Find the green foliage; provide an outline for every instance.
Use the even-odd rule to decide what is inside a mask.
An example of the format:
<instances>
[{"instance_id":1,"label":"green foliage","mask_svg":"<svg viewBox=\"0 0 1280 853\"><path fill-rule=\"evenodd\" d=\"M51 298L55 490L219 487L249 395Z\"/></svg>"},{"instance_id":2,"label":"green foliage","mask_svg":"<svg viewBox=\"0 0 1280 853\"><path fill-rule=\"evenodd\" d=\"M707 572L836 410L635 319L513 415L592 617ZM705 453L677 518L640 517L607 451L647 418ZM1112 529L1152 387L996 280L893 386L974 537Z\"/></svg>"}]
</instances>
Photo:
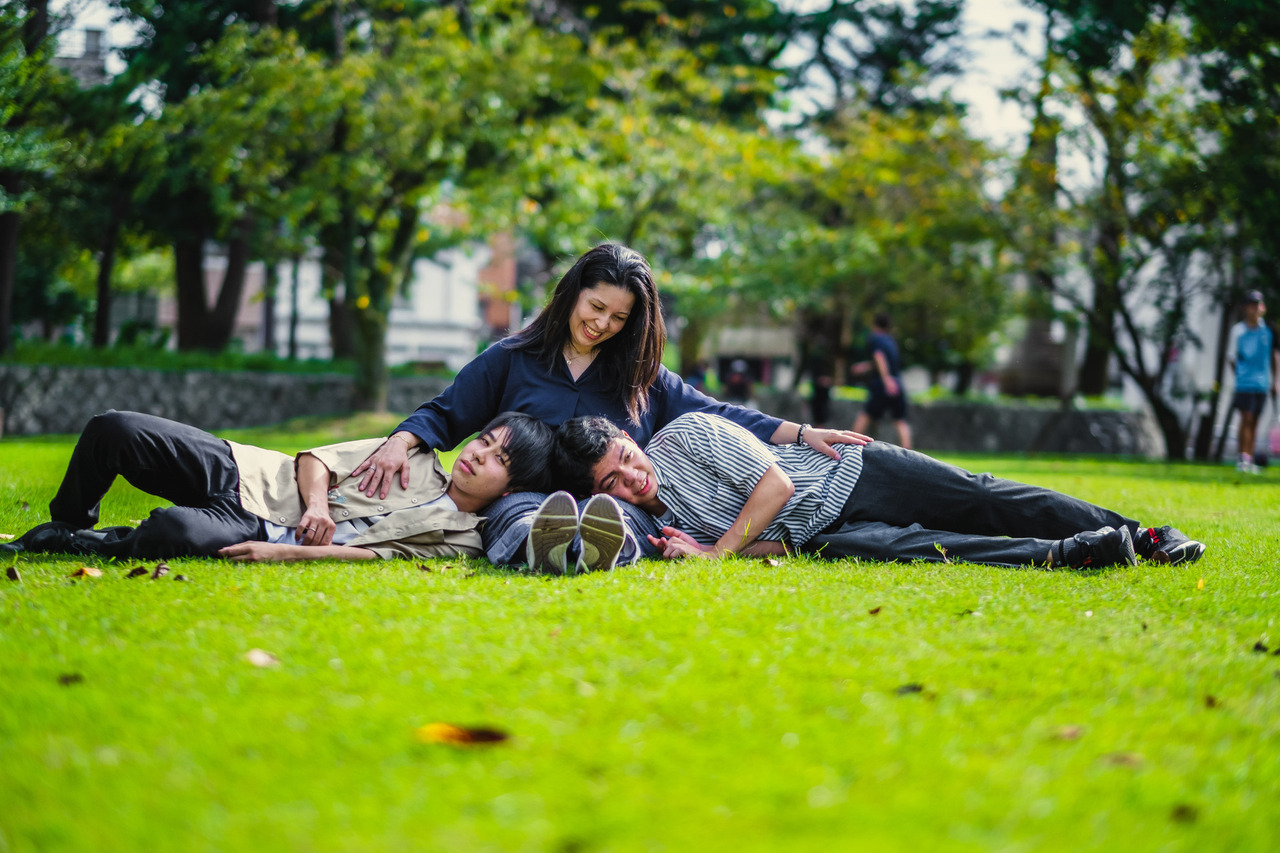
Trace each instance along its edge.
<instances>
[{"instance_id":1,"label":"green foliage","mask_svg":"<svg viewBox=\"0 0 1280 853\"><path fill-rule=\"evenodd\" d=\"M971 457L961 464L1069 491L1155 521L1173 521L1211 544L1205 560L1191 567L1145 566L1093 573L1018 571L963 565L889 565L843 561L645 563L598 575L546 580L465 561L297 564L251 566L178 559L165 579L125 578L130 565L102 564L103 578L69 580L84 561L37 557L16 561L22 581L0 581L0 786L9 797L0 824L11 850L159 849L724 850L1270 850L1280 783L1276 622L1280 613L1269 553L1279 532L1275 475L1244 481L1228 469L1096 461ZM17 532L42 519L71 444L9 439L0 444L0 531ZM495 726L512 735L508 742L471 750L421 743L414 732L432 721ZM143 517L155 501L119 483L104 505L106 525ZM308 430L228 435L293 451L303 439L326 437ZM270 652L280 664L257 668L245 658L252 648Z\"/></svg>"}]
</instances>

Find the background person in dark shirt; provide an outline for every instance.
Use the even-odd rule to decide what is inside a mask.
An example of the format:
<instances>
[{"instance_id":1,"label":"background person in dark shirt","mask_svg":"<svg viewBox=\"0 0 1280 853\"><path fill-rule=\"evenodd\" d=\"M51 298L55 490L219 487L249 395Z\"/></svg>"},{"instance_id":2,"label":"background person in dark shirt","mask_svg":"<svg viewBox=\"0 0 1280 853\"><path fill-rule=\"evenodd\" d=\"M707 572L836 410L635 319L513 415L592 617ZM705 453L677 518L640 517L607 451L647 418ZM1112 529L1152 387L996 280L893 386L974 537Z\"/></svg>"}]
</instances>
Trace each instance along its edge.
<instances>
[{"instance_id":1,"label":"background person in dark shirt","mask_svg":"<svg viewBox=\"0 0 1280 853\"><path fill-rule=\"evenodd\" d=\"M855 376L868 375L868 400L856 419L853 428L855 433L865 433L872 423L887 413L893 417L900 447L911 449L911 431L907 419L907 397L901 381L901 372L898 346L891 333L892 323L888 314L881 312L874 317L873 326L874 331L869 340L871 355L870 361L855 363L851 369Z\"/></svg>"}]
</instances>

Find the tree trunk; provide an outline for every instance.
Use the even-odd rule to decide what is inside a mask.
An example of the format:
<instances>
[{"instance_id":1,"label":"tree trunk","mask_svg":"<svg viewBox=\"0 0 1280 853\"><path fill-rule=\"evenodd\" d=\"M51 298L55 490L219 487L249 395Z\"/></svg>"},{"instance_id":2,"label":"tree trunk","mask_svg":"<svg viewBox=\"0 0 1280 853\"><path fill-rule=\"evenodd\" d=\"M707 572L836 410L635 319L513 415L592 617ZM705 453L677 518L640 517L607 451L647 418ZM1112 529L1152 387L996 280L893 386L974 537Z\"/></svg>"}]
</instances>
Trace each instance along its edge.
<instances>
[{"instance_id":1,"label":"tree trunk","mask_svg":"<svg viewBox=\"0 0 1280 853\"><path fill-rule=\"evenodd\" d=\"M1202 416L1197 431L1194 450L1194 458L1199 461L1221 460L1221 444L1217 449L1217 453L1213 453L1213 434L1221 398L1221 390L1226 370L1228 339L1232 322L1230 311L1224 308L1220 315L1218 340L1216 349L1214 381L1207 400L1208 412Z\"/></svg>"},{"instance_id":2,"label":"tree trunk","mask_svg":"<svg viewBox=\"0 0 1280 853\"><path fill-rule=\"evenodd\" d=\"M355 388L354 403L357 411L386 412L389 377L386 355L386 337L389 319L385 313L371 307L351 312L355 360Z\"/></svg>"},{"instance_id":3,"label":"tree trunk","mask_svg":"<svg viewBox=\"0 0 1280 853\"><path fill-rule=\"evenodd\" d=\"M214 352L223 351L228 345L232 337L244 290L249 259L248 237L243 236L245 229L238 229L241 233L227 242L228 262L215 304L210 314L208 326L209 332L204 348Z\"/></svg>"},{"instance_id":4,"label":"tree trunk","mask_svg":"<svg viewBox=\"0 0 1280 853\"><path fill-rule=\"evenodd\" d=\"M276 351L276 336L275 332L279 276L277 263L267 259L264 263L264 280L262 321L263 325L262 345L264 350L274 355Z\"/></svg>"},{"instance_id":5,"label":"tree trunk","mask_svg":"<svg viewBox=\"0 0 1280 853\"><path fill-rule=\"evenodd\" d=\"M11 330L12 324L12 306L13 302L20 221L19 216L16 212L11 211L0 214L0 354L8 353L12 349L13 343Z\"/></svg>"},{"instance_id":6,"label":"tree trunk","mask_svg":"<svg viewBox=\"0 0 1280 853\"><path fill-rule=\"evenodd\" d=\"M208 312L204 267L204 241L202 236L181 238L174 241L175 276L177 295L177 346L180 351L190 351L204 348L206 316Z\"/></svg>"},{"instance_id":7,"label":"tree trunk","mask_svg":"<svg viewBox=\"0 0 1280 853\"><path fill-rule=\"evenodd\" d=\"M290 307L288 339L288 358L295 361L298 357L298 343L297 339L299 316L299 307L300 299L298 291L299 285L299 270L301 262L301 257L295 255L292 260L291 272Z\"/></svg>"},{"instance_id":8,"label":"tree trunk","mask_svg":"<svg viewBox=\"0 0 1280 853\"><path fill-rule=\"evenodd\" d=\"M110 345L112 294L111 284L120 227L120 220L114 208L103 237L96 286L96 304L94 320L93 343L94 348L104 348Z\"/></svg>"}]
</instances>

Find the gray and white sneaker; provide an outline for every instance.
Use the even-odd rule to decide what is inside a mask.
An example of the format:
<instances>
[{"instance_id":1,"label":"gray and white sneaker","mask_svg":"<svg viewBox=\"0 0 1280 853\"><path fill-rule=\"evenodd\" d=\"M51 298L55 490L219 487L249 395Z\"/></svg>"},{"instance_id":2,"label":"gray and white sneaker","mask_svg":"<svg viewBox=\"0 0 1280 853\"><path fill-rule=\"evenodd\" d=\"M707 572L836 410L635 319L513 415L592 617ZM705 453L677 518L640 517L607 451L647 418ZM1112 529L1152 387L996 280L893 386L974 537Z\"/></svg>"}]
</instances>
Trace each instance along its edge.
<instances>
[{"instance_id":1,"label":"gray and white sneaker","mask_svg":"<svg viewBox=\"0 0 1280 853\"><path fill-rule=\"evenodd\" d=\"M617 559L625 541L623 514L615 499L608 495L601 494L591 498L584 508L579 526L581 546L576 568L577 572L592 571L608 571L615 567Z\"/></svg>"},{"instance_id":2,"label":"gray and white sneaker","mask_svg":"<svg viewBox=\"0 0 1280 853\"><path fill-rule=\"evenodd\" d=\"M557 491L546 498L535 513L526 549L526 560L531 570L561 575L566 571L568 550L578 533L577 503L567 491Z\"/></svg>"}]
</instances>

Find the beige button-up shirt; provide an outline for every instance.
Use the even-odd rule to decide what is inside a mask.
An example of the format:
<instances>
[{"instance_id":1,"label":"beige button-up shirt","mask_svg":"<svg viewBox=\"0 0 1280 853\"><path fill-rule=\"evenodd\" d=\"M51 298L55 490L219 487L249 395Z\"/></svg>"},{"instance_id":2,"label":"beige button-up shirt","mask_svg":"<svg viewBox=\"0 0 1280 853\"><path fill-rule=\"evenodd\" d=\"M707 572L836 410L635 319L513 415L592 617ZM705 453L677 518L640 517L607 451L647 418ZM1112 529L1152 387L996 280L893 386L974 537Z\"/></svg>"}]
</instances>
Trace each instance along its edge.
<instances>
[{"instance_id":1,"label":"beige button-up shirt","mask_svg":"<svg viewBox=\"0 0 1280 853\"><path fill-rule=\"evenodd\" d=\"M479 529L483 517L440 506L427 506L443 494L450 480L435 453L416 447L409 450L410 484L406 490L400 487L398 477L385 501L376 494L370 498L358 489L359 478L351 478L351 472L381 444L383 439L365 439L307 450L330 470L329 511L334 523L372 516L387 516L345 544L371 550L383 558L399 557L413 559L455 555L480 556L484 552ZM228 441L240 474L240 500L245 509L280 526L297 527L306 508L297 488L295 458L279 452Z\"/></svg>"}]
</instances>

